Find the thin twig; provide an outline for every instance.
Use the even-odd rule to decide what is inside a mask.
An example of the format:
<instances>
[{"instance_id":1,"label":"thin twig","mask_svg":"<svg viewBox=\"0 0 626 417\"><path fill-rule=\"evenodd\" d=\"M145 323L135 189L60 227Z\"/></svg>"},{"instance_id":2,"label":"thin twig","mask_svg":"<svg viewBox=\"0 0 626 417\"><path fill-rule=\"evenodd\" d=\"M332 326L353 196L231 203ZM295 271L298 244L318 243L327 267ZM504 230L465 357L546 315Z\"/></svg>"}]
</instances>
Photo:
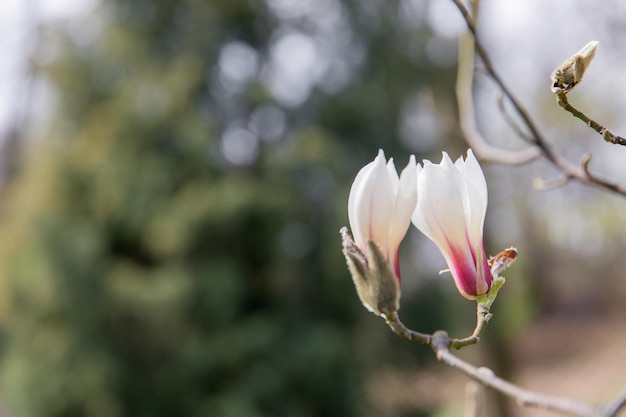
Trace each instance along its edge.
<instances>
[{"instance_id":1,"label":"thin twig","mask_svg":"<svg viewBox=\"0 0 626 417\"><path fill-rule=\"evenodd\" d=\"M390 313L383 315L383 317L390 328L397 334L409 340L413 341L417 341L423 344L430 344L432 339L432 335L422 333L408 329L405 325L401 322L397 313Z\"/></svg>"},{"instance_id":2,"label":"thin twig","mask_svg":"<svg viewBox=\"0 0 626 417\"><path fill-rule=\"evenodd\" d=\"M556 94L557 98L557 102L559 106L587 124L591 128L597 132L603 137L605 141L613 144L624 145L626 146L626 139L620 136L614 134L604 127L570 104L564 91L558 91Z\"/></svg>"},{"instance_id":3,"label":"thin twig","mask_svg":"<svg viewBox=\"0 0 626 417\"><path fill-rule=\"evenodd\" d=\"M439 361L459 371L474 380L485 386L489 387L515 399L521 405L534 407L553 411L580 417L591 417L596 415L596 410L587 404L569 399L541 394L524 389L498 377L490 370L486 368L477 368L452 354L449 349L450 339L445 331L439 331L434 333L431 345Z\"/></svg>"},{"instance_id":4,"label":"thin twig","mask_svg":"<svg viewBox=\"0 0 626 417\"><path fill-rule=\"evenodd\" d=\"M505 121L509 126L519 137L528 142L532 142L533 140L516 122L510 114L506 107L504 96L500 94L497 99L498 107L500 109L502 116Z\"/></svg>"},{"instance_id":5,"label":"thin twig","mask_svg":"<svg viewBox=\"0 0 626 417\"><path fill-rule=\"evenodd\" d=\"M528 127L531 133L535 143L538 146L545 152L544 146L546 145L539 130L530 117L528 113L503 81L499 75L495 70L490 57L487 53L481 42L478 40L476 26L473 18L461 0L452 0L455 4L461 13L469 30L472 34L474 39L474 47L483 62L485 70L496 83L500 89L510 100L515 109Z\"/></svg>"},{"instance_id":6,"label":"thin twig","mask_svg":"<svg viewBox=\"0 0 626 417\"><path fill-rule=\"evenodd\" d=\"M492 316L488 308L481 304L477 303L477 319L476 326L471 336L461 339L450 339L450 347L456 349L460 349L464 347L478 343L480 339L480 336L487 326L488 323Z\"/></svg>"},{"instance_id":7,"label":"thin twig","mask_svg":"<svg viewBox=\"0 0 626 417\"><path fill-rule=\"evenodd\" d=\"M472 88L474 72L474 42L471 35L467 34L462 36L459 42L459 53L457 69L457 79L455 88L457 99L459 114L459 122L461 130L467 142L482 159L494 162L499 162L512 165L518 165L525 164L541 156L541 150L534 145L526 149L518 151L511 151L498 148L490 144L485 140L476 127L472 94Z\"/></svg>"},{"instance_id":8,"label":"thin twig","mask_svg":"<svg viewBox=\"0 0 626 417\"><path fill-rule=\"evenodd\" d=\"M383 316L390 328L397 334L407 339L430 345L439 361L459 371L479 383L502 393L515 399L519 405L539 408L563 413L579 417L595 417L597 410L587 404L564 398L540 394L520 387L498 377L490 370L484 367L478 368L458 358L450 352L450 348L459 348L477 343L480 335L486 326L491 316L488 309L482 308L477 309L477 324L472 336L464 339L451 339L445 331L438 331L431 335L417 332L407 328L400 320L397 313L388 313ZM620 401L607 408L615 413L624 405ZM615 417L615 415L607 412L604 417Z\"/></svg>"},{"instance_id":9,"label":"thin twig","mask_svg":"<svg viewBox=\"0 0 626 417\"><path fill-rule=\"evenodd\" d=\"M621 195L626 196L626 187L611 182L603 179L595 175L589 175L588 171L574 165L564 158L557 154L549 144L531 118L528 112L504 82L496 70L488 54L477 36L476 26L474 20L461 0L452 0L462 15L469 30L473 35L475 51L480 57L486 72L497 85L504 95L509 101L527 128L534 144L538 147L545 158L562 171L568 179L574 179L585 184L608 190Z\"/></svg>"}]
</instances>

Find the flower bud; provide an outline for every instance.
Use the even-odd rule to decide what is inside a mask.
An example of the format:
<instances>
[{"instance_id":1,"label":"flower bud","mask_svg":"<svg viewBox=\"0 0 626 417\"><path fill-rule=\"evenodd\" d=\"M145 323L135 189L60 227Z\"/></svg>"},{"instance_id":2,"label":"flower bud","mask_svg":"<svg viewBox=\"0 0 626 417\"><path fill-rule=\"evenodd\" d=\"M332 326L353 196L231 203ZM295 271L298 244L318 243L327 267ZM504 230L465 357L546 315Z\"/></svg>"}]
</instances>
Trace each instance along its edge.
<instances>
[{"instance_id":1,"label":"flower bud","mask_svg":"<svg viewBox=\"0 0 626 417\"><path fill-rule=\"evenodd\" d=\"M392 267L398 278L400 278L398 255L399 246L406 233L411 222L411 217L417 202L416 179L419 168L416 163L415 158L412 154L409 161L399 178L392 159L386 162L384 152L380 150L374 161L362 168L357 175L352 185L348 200L348 213L349 221L356 245L364 251L367 247L367 241L371 240L378 245L382 253Z\"/></svg>"},{"instance_id":2,"label":"flower bud","mask_svg":"<svg viewBox=\"0 0 626 417\"><path fill-rule=\"evenodd\" d=\"M398 255L399 246L411 223L411 216L415 208L417 198L416 183L418 168L414 156L410 157L408 164L399 177L392 159L387 162L381 149L375 160L361 169L354 180L348 200L348 215L354 241L344 227L341 232L343 239L344 253L360 299L367 308L377 314L393 312L399 308L400 286L399 288L400 274Z\"/></svg>"},{"instance_id":3,"label":"flower bud","mask_svg":"<svg viewBox=\"0 0 626 417\"><path fill-rule=\"evenodd\" d=\"M565 94L576 86L581 81L586 70L595 56L599 42L597 41L591 41L585 45L582 49L562 63L559 67L555 69L551 75L551 89L553 93L561 92Z\"/></svg>"},{"instance_id":4,"label":"flower bud","mask_svg":"<svg viewBox=\"0 0 626 417\"><path fill-rule=\"evenodd\" d=\"M424 161L424 166L417 179L418 203L412 218L413 224L436 244L444 256L457 288L464 297L473 299L490 291L493 279L483 245L483 228L487 205L487 189L484 175L472 152L468 150L466 161L460 158L454 163L444 151L441 164L434 164L429 161Z\"/></svg>"},{"instance_id":5,"label":"flower bud","mask_svg":"<svg viewBox=\"0 0 626 417\"><path fill-rule=\"evenodd\" d=\"M378 246L372 240L368 241L368 256L357 246L350 236L347 228L343 227L340 232L342 236L343 251L359 297L363 305L370 311L378 315L383 315L399 311L400 288L398 280Z\"/></svg>"},{"instance_id":6,"label":"flower bud","mask_svg":"<svg viewBox=\"0 0 626 417\"><path fill-rule=\"evenodd\" d=\"M508 268L517 258L517 249L513 247L510 247L501 252L489 259L488 263L491 269L492 275L497 276L501 272Z\"/></svg>"}]
</instances>

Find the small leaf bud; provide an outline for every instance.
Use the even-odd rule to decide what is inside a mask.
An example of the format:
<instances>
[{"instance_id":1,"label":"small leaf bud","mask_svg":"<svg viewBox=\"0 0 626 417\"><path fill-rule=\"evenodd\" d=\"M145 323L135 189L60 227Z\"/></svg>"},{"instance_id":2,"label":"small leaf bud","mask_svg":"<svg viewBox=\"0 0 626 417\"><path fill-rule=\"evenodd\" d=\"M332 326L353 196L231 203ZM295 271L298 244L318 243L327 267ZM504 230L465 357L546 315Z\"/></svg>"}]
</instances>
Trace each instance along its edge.
<instances>
[{"instance_id":1,"label":"small leaf bud","mask_svg":"<svg viewBox=\"0 0 626 417\"><path fill-rule=\"evenodd\" d=\"M587 44L579 51L563 62L560 66L555 69L551 75L551 89L553 93L561 92L565 94L575 87L581 81L586 70L595 56L599 42L597 41L592 41Z\"/></svg>"}]
</instances>

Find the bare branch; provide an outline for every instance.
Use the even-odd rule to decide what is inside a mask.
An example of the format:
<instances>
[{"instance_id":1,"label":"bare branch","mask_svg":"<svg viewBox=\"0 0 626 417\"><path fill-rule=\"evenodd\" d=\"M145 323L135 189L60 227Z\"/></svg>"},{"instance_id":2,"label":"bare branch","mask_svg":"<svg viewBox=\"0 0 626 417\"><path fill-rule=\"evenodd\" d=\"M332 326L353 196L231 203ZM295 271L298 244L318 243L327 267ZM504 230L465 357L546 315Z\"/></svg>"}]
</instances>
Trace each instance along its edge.
<instances>
[{"instance_id":1,"label":"bare branch","mask_svg":"<svg viewBox=\"0 0 626 417\"><path fill-rule=\"evenodd\" d=\"M397 313L384 314L383 317L390 328L397 334L409 340L413 341L417 341L423 344L430 344L432 339L432 335L418 332L409 329L401 322Z\"/></svg>"},{"instance_id":2,"label":"bare branch","mask_svg":"<svg viewBox=\"0 0 626 417\"><path fill-rule=\"evenodd\" d=\"M504 95L510 102L513 107L528 130L533 142L539 149L544 158L548 160L561 171L567 180L574 179L588 185L603 189L608 190L621 195L626 196L626 187L611 182L591 174L588 170L578 167L556 153L547 141L532 119L527 111L504 82L496 70L488 54L477 36L476 26L474 20L461 0L452 0L459 10L463 17L469 30L473 34L475 52L479 55L482 61L486 72L497 85Z\"/></svg>"},{"instance_id":3,"label":"bare branch","mask_svg":"<svg viewBox=\"0 0 626 417\"><path fill-rule=\"evenodd\" d=\"M461 348L478 342L480 334L485 327L491 315L488 310L479 307L477 311L478 321L473 335L465 339L451 339L445 331L440 330L431 335L418 332L408 329L400 320L397 313L384 314L383 317L391 329L397 334L407 339L430 345L439 361L459 371L479 383L502 393L515 399L519 405L539 408L579 417L597 417L599 409L594 408L587 404L569 399L541 394L520 387L498 377L489 369L482 367L478 368L458 358L450 352L450 348ZM626 404L626 398L614 402L607 408L606 417L612 417Z\"/></svg>"},{"instance_id":4,"label":"bare branch","mask_svg":"<svg viewBox=\"0 0 626 417\"><path fill-rule=\"evenodd\" d=\"M536 393L522 388L498 377L491 371L485 368L478 368L456 357L450 352L451 348L458 349L478 343L481 335L492 316L490 309L506 279L498 274L513 263L517 257L517 250L512 247L502 251L488 261L494 280L490 292L477 298L477 323L471 336L461 339L450 338L446 332L441 330L437 331L433 334L427 334L414 331L406 327L401 321L397 312L385 313L381 314L390 328L397 334L409 340L431 345L439 361L463 373L482 385L496 390L517 400L520 405L540 408L580 417L596 417L600 409L596 409L587 404L568 399ZM481 413L478 394L467 393L466 415L473 417L478 417ZM621 402L614 402L606 410L619 410L622 406ZM588 158L582 161L583 167L588 162ZM610 414L605 417L615 417Z\"/></svg>"},{"instance_id":5,"label":"bare branch","mask_svg":"<svg viewBox=\"0 0 626 417\"><path fill-rule=\"evenodd\" d=\"M620 136L614 134L579 110L569 103L565 91L558 91L556 94L558 105L566 111L570 113L575 117L583 121L589 127L596 131L603 137L605 141L614 144L622 145L626 146L626 139Z\"/></svg>"},{"instance_id":6,"label":"bare branch","mask_svg":"<svg viewBox=\"0 0 626 417\"><path fill-rule=\"evenodd\" d=\"M584 403L565 398L545 395L524 389L498 377L490 369L482 367L477 368L452 354L449 349L450 339L445 331L437 331L433 336L431 346L435 352L438 360L443 363L459 371L474 380L485 386L489 387L515 399L519 405L539 408L579 417L591 417L596 415L596 410L592 407Z\"/></svg>"},{"instance_id":7,"label":"bare branch","mask_svg":"<svg viewBox=\"0 0 626 417\"><path fill-rule=\"evenodd\" d=\"M525 164L541 156L541 150L534 145L526 149L519 151L511 151L498 148L488 143L482 136L476 127L475 120L472 92L472 88L474 72L474 43L470 35L467 34L462 36L459 42L459 54L457 71L456 92L459 114L459 121L462 132L467 142L481 159L493 162L498 162L513 165L518 165Z\"/></svg>"},{"instance_id":8,"label":"bare branch","mask_svg":"<svg viewBox=\"0 0 626 417\"><path fill-rule=\"evenodd\" d=\"M490 58L482 44L477 37L476 25L474 20L467 9L463 4L461 0L452 0L460 11L464 19L469 30L472 34L474 39L474 47L476 52L480 57L487 73L496 83L503 93L511 102L515 109L528 127L536 145L540 147L545 153L545 143L539 130L534 123L525 109L509 89L495 70Z\"/></svg>"},{"instance_id":9,"label":"bare branch","mask_svg":"<svg viewBox=\"0 0 626 417\"><path fill-rule=\"evenodd\" d=\"M477 322L474 331L471 336L461 339L450 339L450 347L457 349L460 349L466 346L476 344L480 340L480 336L487 326L488 323L492 316L488 308L481 304L477 303Z\"/></svg>"},{"instance_id":10,"label":"bare branch","mask_svg":"<svg viewBox=\"0 0 626 417\"><path fill-rule=\"evenodd\" d=\"M490 370L484 367L478 368L462 360L451 353L450 349L454 344L456 339L450 339L447 333L441 330L431 335L421 333L408 329L400 320L396 312L383 315L390 328L397 334L407 339L430 345L439 361L459 371L479 383L502 393L515 399L519 405L539 408L579 417L595 417L599 411L587 404L569 399L541 394L522 388L498 377ZM607 413L612 410L616 413L624 405L625 399L611 404L607 409ZM488 321L489 313L478 310L479 321L485 319L484 324ZM484 329L480 323L476 325L475 335L480 333L480 329ZM605 414L606 417L614 417L615 414ZM477 335L471 343L476 343L478 339ZM457 342L471 339L467 338ZM459 348L464 346L455 346Z\"/></svg>"},{"instance_id":11,"label":"bare branch","mask_svg":"<svg viewBox=\"0 0 626 417\"><path fill-rule=\"evenodd\" d=\"M504 119L509 126L519 137L528 142L532 142L533 138L531 137L525 132L522 129L513 119L506 107L504 95L500 94L497 100L498 106Z\"/></svg>"}]
</instances>

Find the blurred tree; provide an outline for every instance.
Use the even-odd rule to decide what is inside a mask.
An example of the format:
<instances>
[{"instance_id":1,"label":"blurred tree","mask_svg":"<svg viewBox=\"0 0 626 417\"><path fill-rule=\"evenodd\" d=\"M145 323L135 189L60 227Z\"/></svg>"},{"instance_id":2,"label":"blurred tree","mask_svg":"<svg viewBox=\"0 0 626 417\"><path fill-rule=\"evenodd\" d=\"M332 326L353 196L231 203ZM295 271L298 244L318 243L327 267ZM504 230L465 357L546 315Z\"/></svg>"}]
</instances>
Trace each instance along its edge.
<instances>
[{"instance_id":1,"label":"blurred tree","mask_svg":"<svg viewBox=\"0 0 626 417\"><path fill-rule=\"evenodd\" d=\"M103 2L89 22L80 22L65 30L45 28L36 61L40 75L51 82L58 99L55 117L42 141L33 142L9 188L4 206L1 280L5 338L0 390L14 416L218 416L223 417L368 415L361 399L363 354L356 355L355 312L363 316L342 259L337 230L346 222L345 203L349 183L357 169L383 145L393 154L428 151L428 145L398 140L432 119L409 120L413 110L434 111L438 106L424 104L425 86L443 91L440 111L448 114L452 105L452 69L427 65L406 38L422 44L432 35L422 19L406 23L406 4L326 1L226 1L119 0ZM377 349L362 349L371 360ZM377 367L390 359L377 357ZM436 320L424 314L423 322Z\"/></svg>"}]
</instances>

